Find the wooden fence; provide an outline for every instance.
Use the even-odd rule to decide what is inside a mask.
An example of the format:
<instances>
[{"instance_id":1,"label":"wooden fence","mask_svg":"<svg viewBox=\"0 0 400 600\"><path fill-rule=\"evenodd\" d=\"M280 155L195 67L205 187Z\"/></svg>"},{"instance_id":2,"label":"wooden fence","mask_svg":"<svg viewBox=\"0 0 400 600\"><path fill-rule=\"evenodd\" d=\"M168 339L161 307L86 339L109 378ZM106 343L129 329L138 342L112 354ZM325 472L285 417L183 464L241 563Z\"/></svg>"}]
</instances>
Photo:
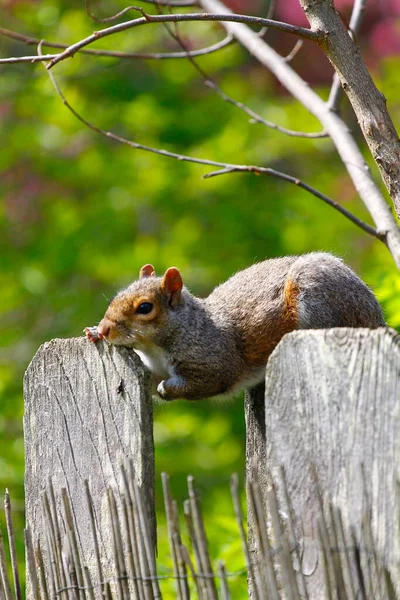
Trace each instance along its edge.
<instances>
[{"instance_id":1,"label":"wooden fence","mask_svg":"<svg viewBox=\"0 0 400 600\"><path fill-rule=\"evenodd\" d=\"M247 568L251 596L257 600L266 598L311 599L400 598L400 512L398 474L400 459L400 338L393 330L341 329L298 332L285 336L268 362L266 384L246 394L246 404L249 546L245 541L240 504L234 499ZM49 597L80 598L109 597L146 599L160 597L155 563L154 468L151 398L148 375L133 351L77 339L52 341L40 349L26 372L25 387L26 515L31 543L31 576L27 591L28 600L43 598L43 590L34 568L46 579ZM175 506L164 480L164 488L178 598L188 598L190 594L203 599L230 598L229 587L223 565L214 568L208 555L206 539L193 484L189 484L189 501L186 511L194 559L181 542ZM34 567L32 557L39 547L44 566ZM129 525L129 507L135 505L132 518L138 525ZM104 587L106 581L114 581L114 589ZM192 588L186 583L191 576L194 582Z\"/></svg>"}]
</instances>

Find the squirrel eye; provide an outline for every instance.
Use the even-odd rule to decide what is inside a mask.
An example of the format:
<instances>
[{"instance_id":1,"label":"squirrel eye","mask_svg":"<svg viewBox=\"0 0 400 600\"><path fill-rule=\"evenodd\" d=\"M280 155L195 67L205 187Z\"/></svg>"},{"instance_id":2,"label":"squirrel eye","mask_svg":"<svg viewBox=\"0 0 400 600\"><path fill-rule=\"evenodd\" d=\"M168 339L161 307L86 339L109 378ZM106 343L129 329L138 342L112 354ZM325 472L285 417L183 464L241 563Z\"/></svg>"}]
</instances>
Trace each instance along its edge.
<instances>
[{"instance_id":1,"label":"squirrel eye","mask_svg":"<svg viewBox=\"0 0 400 600\"><path fill-rule=\"evenodd\" d=\"M148 314L152 311L153 307L153 304L149 302L144 302L140 304L136 311L137 314L144 314L144 315Z\"/></svg>"}]
</instances>

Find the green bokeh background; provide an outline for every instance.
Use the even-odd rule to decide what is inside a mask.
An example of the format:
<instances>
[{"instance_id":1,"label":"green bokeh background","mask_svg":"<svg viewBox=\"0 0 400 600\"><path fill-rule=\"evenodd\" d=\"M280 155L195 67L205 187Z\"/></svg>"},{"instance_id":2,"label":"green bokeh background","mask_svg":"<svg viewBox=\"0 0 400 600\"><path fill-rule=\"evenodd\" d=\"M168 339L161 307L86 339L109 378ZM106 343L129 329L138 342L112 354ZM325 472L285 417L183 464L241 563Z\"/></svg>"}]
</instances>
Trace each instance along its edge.
<instances>
[{"instance_id":1,"label":"green bokeh background","mask_svg":"<svg viewBox=\"0 0 400 600\"><path fill-rule=\"evenodd\" d=\"M23 496L22 375L40 344L52 338L79 336L83 328L99 321L113 292L133 280L144 263L151 262L159 273L172 264L180 268L187 286L196 294L205 295L235 271L264 258L323 249L341 256L363 276L382 302L389 325L400 327L400 277L386 248L311 195L279 180L247 174L234 174L202 180L209 169L135 150L103 137L86 128L63 106L41 64L0 65L0 249L1 328L0 351L0 497L7 486L12 496L20 553L22 558ZM54 68L58 82L74 108L95 125L144 144L217 161L268 166L302 178L364 219L370 221L330 141L291 138L249 121L249 117L211 92L188 61L118 60L77 55ZM229 494L229 475L236 470L244 478L244 430L243 401L241 397L230 403L188 403L181 401L155 407L155 431L160 572L168 572L171 566L167 554L160 481L161 470L170 473L172 491L180 505L186 496L185 477L194 474L203 502L213 558L225 558L229 572L244 566ZM273 78L240 47L232 45L218 53L203 58L198 62L232 97L248 104L265 118L295 130L318 131L318 123L277 85ZM85 13L82 2L61 0L16 1L3 4L0 25L39 38L67 43L78 40L97 28ZM129 51L180 50L160 25L151 25L100 41L96 47ZM373 75L385 95L395 124L399 124L398 57L378 61L374 56ZM217 25L184 24L179 30L196 49L222 38ZM0 56L35 54L36 49L0 36ZM124 7L122 2L105 2L95 10L106 16ZM244 597L245 577L231 579L236 598ZM351 109L344 103L346 118L362 144ZM318 91L326 99L329 90L321 82ZM172 585L169 581L162 584L167 597Z\"/></svg>"}]
</instances>

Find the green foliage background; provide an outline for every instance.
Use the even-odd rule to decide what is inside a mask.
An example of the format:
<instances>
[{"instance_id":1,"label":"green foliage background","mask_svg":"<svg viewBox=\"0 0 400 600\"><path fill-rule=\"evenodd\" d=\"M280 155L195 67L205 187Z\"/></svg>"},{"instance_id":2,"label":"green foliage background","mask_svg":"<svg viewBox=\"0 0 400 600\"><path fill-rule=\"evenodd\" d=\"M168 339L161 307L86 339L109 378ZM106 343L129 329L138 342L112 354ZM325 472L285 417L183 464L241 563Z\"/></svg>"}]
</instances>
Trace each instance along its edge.
<instances>
[{"instance_id":1,"label":"green foliage background","mask_svg":"<svg viewBox=\"0 0 400 600\"><path fill-rule=\"evenodd\" d=\"M180 268L187 286L196 294L204 295L235 271L263 258L325 249L344 257L379 295L390 326L400 327L400 277L386 248L357 229L343 217L303 191L280 181L242 173L202 180L206 168L134 150L100 136L85 127L63 106L41 64L0 65L0 186L1 310L0 371L0 496L6 486L10 489L20 535L23 525L22 374L40 344L52 338L79 336L84 327L99 321L114 291L130 282L144 263L152 262L160 273L171 264ZM194 156L236 163L266 165L298 176L339 201L362 218L369 220L330 141L294 139L250 122L247 116L214 95L187 61L118 60L77 55L53 70L71 105L94 124L142 143ZM242 398L229 404L176 402L155 407L155 434L157 479L163 469L170 474L172 489L180 504L185 497L185 476L192 473L203 496L213 556L225 558L230 571L244 567L228 491L230 473L244 470L244 430ZM218 53L201 59L200 65L219 82L224 91L280 125L315 132L319 126L310 115L279 88L269 74L235 44ZM61 0L17 1L3 5L0 26L40 38L68 43L90 34L97 27L87 16L81 2ZM152 25L103 40L97 47L129 51L178 50L162 27ZM374 77L386 97L394 121L399 123L400 104L397 86L400 58L391 58L374 65ZM193 24L180 27L196 48L221 38L217 25ZM36 49L0 36L1 56L34 54ZM158 485L160 561L167 568L161 494ZM124 5L109 1L95 7L98 14L109 15ZM238 597L244 592L244 577L233 583ZM350 126L356 130L356 122L345 104ZM328 88L318 90L326 98Z\"/></svg>"}]
</instances>

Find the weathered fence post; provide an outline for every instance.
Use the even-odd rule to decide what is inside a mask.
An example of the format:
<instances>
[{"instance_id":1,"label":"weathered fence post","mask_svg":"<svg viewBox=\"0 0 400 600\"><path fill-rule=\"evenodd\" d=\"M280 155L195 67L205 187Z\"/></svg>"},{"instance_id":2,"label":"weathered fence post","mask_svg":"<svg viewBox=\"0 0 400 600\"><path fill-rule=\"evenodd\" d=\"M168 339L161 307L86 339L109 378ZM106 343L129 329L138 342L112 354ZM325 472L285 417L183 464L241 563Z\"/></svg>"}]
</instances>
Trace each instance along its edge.
<instances>
[{"instance_id":1,"label":"weathered fence post","mask_svg":"<svg viewBox=\"0 0 400 600\"><path fill-rule=\"evenodd\" d=\"M400 336L390 329L381 328L377 330L357 329L339 329L295 332L285 336L269 359L266 376L265 399L265 436L260 436L261 428L254 414L247 415L248 433L247 475L250 479L256 463L260 474L263 496L267 497L274 480L278 497L285 503L279 468L284 468L287 491L291 501L299 553L292 550L292 558L301 557L295 569L302 571L310 599L343 597L335 591L331 596L326 591L326 577L331 577L332 591L339 583L332 584L334 560L346 562L344 580L354 568L351 564L355 550L361 554L357 559L366 566L365 587L370 576L384 588L347 596L345 597L387 598L381 590L400 589L399 481L400 461ZM339 539L321 523L321 503L335 523L337 506L344 521L345 538ZM247 396L247 413L257 409L257 390ZM326 556L321 549L321 539L329 544L333 559L326 570ZM260 546L252 533L253 560L260 560ZM280 514L291 536L288 509L285 505ZM377 564L387 568L384 582ZM271 509L266 502L267 520L271 524ZM272 541L272 548L278 555L280 550ZM275 568L279 583L279 567ZM253 525L250 513L250 532Z\"/></svg>"},{"instance_id":2,"label":"weathered fence post","mask_svg":"<svg viewBox=\"0 0 400 600\"><path fill-rule=\"evenodd\" d=\"M25 412L24 421L26 468L25 482L26 504L26 520L35 543L39 540L46 564L49 560L49 533L44 522L43 503L47 504L44 489L51 477L54 493L53 500L51 488L47 496L50 520L62 523L61 531L54 525L60 547L67 548L75 561L75 549L70 547L75 541L67 536L67 513L65 500L70 501L71 515L77 534L77 544L82 563L90 570L94 586L99 585L99 566L96 555L85 487L86 479L91 493L98 538L98 546L103 578L117 580L113 548L120 543L116 537L115 519L124 520L127 513L119 509L119 517L111 510L115 502L113 494L107 493L109 487L120 498L126 498L126 486L122 480L120 465L133 465L134 477L141 491L154 553L155 534L154 489L153 417L149 375L133 351L101 343L95 345L82 338L67 340L54 340L41 346L25 374Z\"/></svg>"}]
</instances>

